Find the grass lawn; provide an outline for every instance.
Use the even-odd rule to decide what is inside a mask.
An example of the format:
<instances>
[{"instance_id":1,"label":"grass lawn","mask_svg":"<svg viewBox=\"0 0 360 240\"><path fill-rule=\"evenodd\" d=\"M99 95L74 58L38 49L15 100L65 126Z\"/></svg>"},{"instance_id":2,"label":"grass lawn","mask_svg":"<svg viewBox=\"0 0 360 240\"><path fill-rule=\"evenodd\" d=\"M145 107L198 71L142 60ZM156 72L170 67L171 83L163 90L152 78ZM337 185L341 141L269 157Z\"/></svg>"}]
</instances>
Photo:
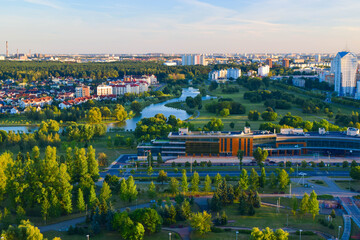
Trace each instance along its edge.
<instances>
[{"instance_id":1,"label":"grass lawn","mask_svg":"<svg viewBox=\"0 0 360 240\"><path fill-rule=\"evenodd\" d=\"M356 237L354 236L359 237L360 235L360 229L351 218L351 237Z\"/></svg>"},{"instance_id":2,"label":"grass lawn","mask_svg":"<svg viewBox=\"0 0 360 240\"><path fill-rule=\"evenodd\" d=\"M335 180L335 183L341 188L347 190L349 190L349 185L351 190L352 191L356 191L356 192L360 191L360 181L350 180L349 178L349 181L345 180Z\"/></svg>"},{"instance_id":3,"label":"grass lawn","mask_svg":"<svg viewBox=\"0 0 360 240\"><path fill-rule=\"evenodd\" d=\"M190 238L192 240L200 240L204 239L209 240L234 240L236 237L236 230L233 230L229 232L214 233L212 232L204 234L206 235L201 235L197 233L193 232L191 233ZM250 234L238 234L238 240L247 240L250 238ZM312 240L322 239L317 236L306 236L306 239L304 236L303 239ZM295 235L289 235L289 240L298 240L299 238L299 236Z\"/></svg>"},{"instance_id":4,"label":"grass lawn","mask_svg":"<svg viewBox=\"0 0 360 240\"><path fill-rule=\"evenodd\" d=\"M203 107L200 111L199 109L200 115L198 118L190 120L195 126L197 128L202 127L209 121L214 117L220 118L224 124L224 131L228 131L232 130L229 125L232 121L236 124L234 129L242 129L247 120L250 124L252 129L259 129L260 124L266 122L260 119L259 121L249 121L247 117L249 110L256 110L261 113L266 109L264 102L256 103L252 103L248 100L244 100L243 96L245 92L249 91L246 87L240 86L236 84L240 89L239 93L227 94L222 93L220 86L217 90L211 91L211 94L218 97L227 98L231 98L236 102L240 103L246 107L246 113L242 115L231 115L227 117L221 117L216 114L207 112L205 106L212 101L217 101L216 99L203 101ZM292 103L292 108L287 110L277 109L276 111L278 114L278 121L274 121L274 123L278 123L282 116L290 112L294 115L299 116L303 118L303 120L316 121L322 120L323 118L333 123L334 119L329 119L327 115L322 112L318 114L311 114L303 113L301 107L300 107ZM340 109L341 113L349 114L357 109L353 107L344 106L339 104L331 103L332 109L335 115ZM289 92L297 97L309 99L311 97L304 95L295 92ZM178 103L178 108L187 109L182 104ZM269 86L269 90L279 90L274 88L273 86ZM280 89L280 90L287 91L287 90Z\"/></svg>"},{"instance_id":5,"label":"grass lawn","mask_svg":"<svg viewBox=\"0 0 360 240\"><path fill-rule=\"evenodd\" d=\"M311 181L311 183L326 187L328 187L328 184L321 180L309 180L310 183Z\"/></svg>"},{"instance_id":6,"label":"grass lawn","mask_svg":"<svg viewBox=\"0 0 360 240\"><path fill-rule=\"evenodd\" d=\"M49 239L50 240L51 240L55 237L59 237L63 240L86 240L86 236L76 235L69 235L65 232L50 231L45 233L44 232L44 237ZM89 238L92 240L117 240L122 239L119 233L117 232L105 232ZM160 232L150 236L146 236L145 235L144 240L159 240L168 239L168 238L169 231L164 230ZM172 239L181 239L177 234L172 232Z\"/></svg>"},{"instance_id":7,"label":"grass lawn","mask_svg":"<svg viewBox=\"0 0 360 240\"><path fill-rule=\"evenodd\" d=\"M251 228L255 226L261 228L269 227L272 228L281 228L286 227L287 221L287 214L288 216L288 226L296 229L311 230L316 230L324 232L331 234L335 236L337 233L336 229L331 229L322 225L318 223L318 218L324 218L324 215L316 216L315 220L308 214L302 217L293 215L290 210L286 209L280 209L280 213L276 213L276 208L272 207L263 206L259 209L256 209L256 214L253 216L242 216L238 214L238 204L234 204L225 208L226 213L228 216L229 221L233 220L234 222L229 222L227 226L247 227ZM336 218L333 220L335 226L343 225L343 218Z\"/></svg>"}]
</instances>

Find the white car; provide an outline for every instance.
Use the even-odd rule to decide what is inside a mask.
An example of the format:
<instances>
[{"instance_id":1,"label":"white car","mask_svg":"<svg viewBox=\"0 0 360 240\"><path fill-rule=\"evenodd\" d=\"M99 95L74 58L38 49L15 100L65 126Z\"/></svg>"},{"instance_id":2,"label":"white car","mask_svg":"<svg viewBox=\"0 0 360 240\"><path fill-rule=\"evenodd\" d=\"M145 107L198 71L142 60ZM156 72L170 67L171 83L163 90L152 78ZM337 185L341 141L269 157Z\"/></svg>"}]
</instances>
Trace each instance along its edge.
<instances>
[{"instance_id":1,"label":"white car","mask_svg":"<svg viewBox=\"0 0 360 240\"><path fill-rule=\"evenodd\" d=\"M297 174L301 176L306 176L307 174L308 173L301 172Z\"/></svg>"}]
</instances>

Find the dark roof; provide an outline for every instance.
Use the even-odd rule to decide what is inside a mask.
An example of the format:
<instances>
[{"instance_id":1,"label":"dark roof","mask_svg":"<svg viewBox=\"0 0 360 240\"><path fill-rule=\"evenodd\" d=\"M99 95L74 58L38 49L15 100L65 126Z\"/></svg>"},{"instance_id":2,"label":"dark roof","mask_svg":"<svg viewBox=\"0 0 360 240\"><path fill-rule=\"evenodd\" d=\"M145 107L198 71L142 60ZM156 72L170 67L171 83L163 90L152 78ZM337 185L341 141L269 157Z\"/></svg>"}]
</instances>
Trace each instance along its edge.
<instances>
[{"instance_id":1,"label":"dark roof","mask_svg":"<svg viewBox=\"0 0 360 240\"><path fill-rule=\"evenodd\" d=\"M341 58L348 54L350 52L343 51L342 52L338 52L338 53Z\"/></svg>"}]
</instances>

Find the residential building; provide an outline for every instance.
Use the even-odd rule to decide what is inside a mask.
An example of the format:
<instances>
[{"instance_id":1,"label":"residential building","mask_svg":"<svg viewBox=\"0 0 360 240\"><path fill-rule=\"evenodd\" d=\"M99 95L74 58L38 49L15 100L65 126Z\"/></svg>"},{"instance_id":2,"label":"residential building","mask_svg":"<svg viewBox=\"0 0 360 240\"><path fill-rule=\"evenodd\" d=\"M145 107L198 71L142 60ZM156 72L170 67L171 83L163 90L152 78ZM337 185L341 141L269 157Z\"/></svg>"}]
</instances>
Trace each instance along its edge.
<instances>
[{"instance_id":1,"label":"residential building","mask_svg":"<svg viewBox=\"0 0 360 240\"><path fill-rule=\"evenodd\" d=\"M114 94L112 92L112 86L106 85L102 85L104 84L97 86L97 95L100 96L105 96Z\"/></svg>"},{"instance_id":2,"label":"residential building","mask_svg":"<svg viewBox=\"0 0 360 240\"><path fill-rule=\"evenodd\" d=\"M88 86L79 86L81 87L76 87L75 90L75 94L76 98L83 97L89 97L90 95L90 87Z\"/></svg>"},{"instance_id":3,"label":"residential building","mask_svg":"<svg viewBox=\"0 0 360 240\"><path fill-rule=\"evenodd\" d=\"M268 76L270 72L270 68L269 65L264 65L266 66L260 66L258 69L258 75L262 77L264 77Z\"/></svg>"},{"instance_id":4,"label":"residential building","mask_svg":"<svg viewBox=\"0 0 360 240\"><path fill-rule=\"evenodd\" d=\"M205 57L205 55L190 54L186 54L182 56L182 65L207 65Z\"/></svg>"},{"instance_id":5,"label":"residential building","mask_svg":"<svg viewBox=\"0 0 360 240\"><path fill-rule=\"evenodd\" d=\"M335 90L339 96L343 96L354 97L355 95L357 85L356 82L356 74L358 66L358 61L357 56L353 53L345 51L337 53L336 57L332 60L331 67L334 72L335 78Z\"/></svg>"},{"instance_id":6,"label":"residential building","mask_svg":"<svg viewBox=\"0 0 360 240\"><path fill-rule=\"evenodd\" d=\"M321 63L321 56L322 55L319 54L315 55L315 61L319 63L320 61Z\"/></svg>"},{"instance_id":7,"label":"residential building","mask_svg":"<svg viewBox=\"0 0 360 240\"><path fill-rule=\"evenodd\" d=\"M273 62L271 58L267 58L269 59L266 59L265 63L267 66L268 64L270 68L272 68L272 64Z\"/></svg>"},{"instance_id":8,"label":"residential building","mask_svg":"<svg viewBox=\"0 0 360 240\"><path fill-rule=\"evenodd\" d=\"M289 59L284 58L282 61L283 68L284 67L289 68L290 64L289 63Z\"/></svg>"},{"instance_id":9,"label":"residential building","mask_svg":"<svg viewBox=\"0 0 360 240\"><path fill-rule=\"evenodd\" d=\"M231 69L227 69L227 79L231 79L231 78L235 80L240 77L241 77L241 69L235 68L229 68Z\"/></svg>"}]
</instances>

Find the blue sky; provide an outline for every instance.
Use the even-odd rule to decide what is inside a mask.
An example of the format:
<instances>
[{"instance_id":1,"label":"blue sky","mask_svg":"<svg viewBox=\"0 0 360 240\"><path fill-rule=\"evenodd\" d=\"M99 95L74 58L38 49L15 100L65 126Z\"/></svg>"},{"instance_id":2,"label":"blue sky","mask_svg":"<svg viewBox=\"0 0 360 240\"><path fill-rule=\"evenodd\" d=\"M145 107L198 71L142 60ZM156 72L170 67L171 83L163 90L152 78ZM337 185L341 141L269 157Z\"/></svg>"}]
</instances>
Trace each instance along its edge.
<instances>
[{"instance_id":1,"label":"blue sky","mask_svg":"<svg viewBox=\"0 0 360 240\"><path fill-rule=\"evenodd\" d=\"M198 53L291 52L334 52L345 49L346 44L351 51L360 52L360 0L208 0L20 0L0 0L0 43L8 40L10 52L14 53L18 47L20 52L26 52L31 48L32 52L49 53L144 53L153 52L176 53ZM4 53L4 44L0 44L0 53Z\"/></svg>"}]
</instances>

